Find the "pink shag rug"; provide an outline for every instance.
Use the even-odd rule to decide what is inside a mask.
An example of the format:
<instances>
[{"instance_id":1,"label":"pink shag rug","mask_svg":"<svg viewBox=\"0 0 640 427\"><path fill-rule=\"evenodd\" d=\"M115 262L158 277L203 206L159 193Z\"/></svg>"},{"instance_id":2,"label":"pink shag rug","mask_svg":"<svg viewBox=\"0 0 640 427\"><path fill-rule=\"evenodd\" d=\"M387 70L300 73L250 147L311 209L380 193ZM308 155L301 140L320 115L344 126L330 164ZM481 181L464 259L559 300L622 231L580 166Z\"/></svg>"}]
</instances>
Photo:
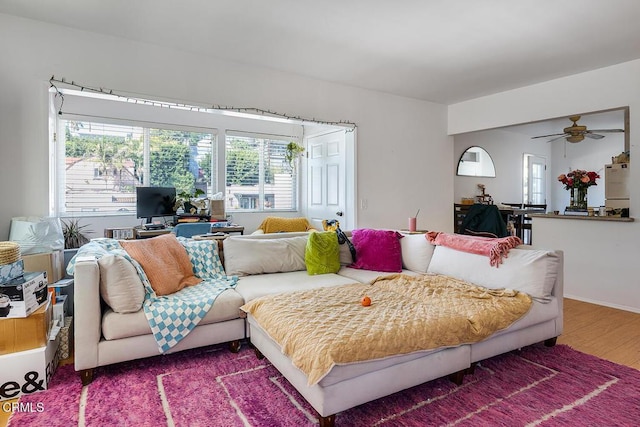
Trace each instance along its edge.
<instances>
[{"instance_id":1,"label":"pink shag rug","mask_svg":"<svg viewBox=\"0 0 640 427\"><path fill-rule=\"evenodd\" d=\"M42 411L12 413L9 426L231 426L317 426L316 413L268 361L257 359L253 351L245 345L238 355L229 352L226 346L214 346L100 368L93 383L83 389L72 365L60 367L54 375L50 389L21 398L22 407L40 407ZM551 348L535 345L481 362L473 375L466 375L462 386L457 386L446 379L435 380L337 414L336 426L423 426L440 425L483 426L535 426L637 426L640 421L640 371L584 354L562 345Z\"/></svg>"}]
</instances>

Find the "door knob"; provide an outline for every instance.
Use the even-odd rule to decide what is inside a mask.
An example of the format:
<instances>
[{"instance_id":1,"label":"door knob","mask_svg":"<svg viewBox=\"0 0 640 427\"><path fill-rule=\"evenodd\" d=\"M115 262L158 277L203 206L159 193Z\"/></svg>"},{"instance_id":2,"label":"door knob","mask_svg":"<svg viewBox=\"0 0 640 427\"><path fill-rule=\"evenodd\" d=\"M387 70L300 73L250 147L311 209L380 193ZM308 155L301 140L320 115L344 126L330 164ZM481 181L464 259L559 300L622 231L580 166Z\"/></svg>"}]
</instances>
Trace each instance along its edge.
<instances>
[{"instance_id":1,"label":"door knob","mask_svg":"<svg viewBox=\"0 0 640 427\"><path fill-rule=\"evenodd\" d=\"M336 215L341 217L343 216L343 212L342 211L338 211L337 210Z\"/></svg>"}]
</instances>

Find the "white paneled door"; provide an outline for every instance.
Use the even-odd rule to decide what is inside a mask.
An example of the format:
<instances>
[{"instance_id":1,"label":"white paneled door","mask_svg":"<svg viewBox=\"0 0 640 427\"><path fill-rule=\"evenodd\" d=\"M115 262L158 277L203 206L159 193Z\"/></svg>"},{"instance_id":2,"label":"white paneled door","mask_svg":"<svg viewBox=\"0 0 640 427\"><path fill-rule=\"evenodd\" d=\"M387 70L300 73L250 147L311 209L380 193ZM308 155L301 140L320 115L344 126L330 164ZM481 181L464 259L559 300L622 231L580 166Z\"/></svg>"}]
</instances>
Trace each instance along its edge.
<instances>
[{"instance_id":1,"label":"white paneled door","mask_svg":"<svg viewBox=\"0 0 640 427\"><path fill-rule=\"evenodd\" d=\"M523 199L526 204L546 204L546 159L539 156L529 154L525 154L524 180L524 195Z\"/></svg>"},{"instance_id":2,"label":"white paneled door","mask_svg":"<svg viewBox=\"0 0 640 427\"><path fill-rule=\"evenodd\" d=\"M308 160L307 158L308 198L307 214L316 228L322 229L322 219L336 219L340 221L341 227L346 229L347 225L346 198L347 189L346 174L346 161L347 155L346 151L345 132L342 130L308 138L307 142Z\"/></svg>"}]
</instances>

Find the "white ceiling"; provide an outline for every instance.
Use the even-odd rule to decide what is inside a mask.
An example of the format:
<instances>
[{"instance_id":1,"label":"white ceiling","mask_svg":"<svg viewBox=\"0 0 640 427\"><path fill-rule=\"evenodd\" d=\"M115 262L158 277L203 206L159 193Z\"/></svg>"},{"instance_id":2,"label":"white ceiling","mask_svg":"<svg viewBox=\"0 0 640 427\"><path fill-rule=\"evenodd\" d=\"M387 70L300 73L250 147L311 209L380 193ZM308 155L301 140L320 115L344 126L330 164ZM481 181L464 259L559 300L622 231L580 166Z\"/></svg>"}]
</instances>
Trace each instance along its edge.
<instances>
[{"instance_id":1,"label":"white ceiling","mask_svg":"<svg viewBox=\"0 0 640 427\"><path fill-rule=\"evenodd\" d=\"M640 0L326 0L313 2L306 0L55 0L0 0L0 12L137 41L150 43L226 60L284 71L328 81L441 103L448 104L640 58Z\"/></svg>"}]
</instances>

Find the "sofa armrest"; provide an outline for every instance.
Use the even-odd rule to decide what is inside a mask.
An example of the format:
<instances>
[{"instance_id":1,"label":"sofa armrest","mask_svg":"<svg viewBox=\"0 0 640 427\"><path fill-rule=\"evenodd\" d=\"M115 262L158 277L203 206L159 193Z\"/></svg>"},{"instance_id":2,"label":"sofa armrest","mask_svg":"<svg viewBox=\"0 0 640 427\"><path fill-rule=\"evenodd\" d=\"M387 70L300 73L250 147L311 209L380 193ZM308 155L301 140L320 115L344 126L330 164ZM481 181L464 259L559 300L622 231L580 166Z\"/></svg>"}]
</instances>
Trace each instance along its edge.
<instances>
[{"instance_id":1,"label":"sofa armrest","mask_svg":"<svg viewBox=\"0 0 640 427\"><path fill-rule=\"evenodd\" d=\"M99 286L100 278L99 266L95 257L79 257L75 263L74 284L74 313L75 367L76 371L98 367L98 346L101 336L101 324L102 317Z\"/></svg>"}]
</instances>

